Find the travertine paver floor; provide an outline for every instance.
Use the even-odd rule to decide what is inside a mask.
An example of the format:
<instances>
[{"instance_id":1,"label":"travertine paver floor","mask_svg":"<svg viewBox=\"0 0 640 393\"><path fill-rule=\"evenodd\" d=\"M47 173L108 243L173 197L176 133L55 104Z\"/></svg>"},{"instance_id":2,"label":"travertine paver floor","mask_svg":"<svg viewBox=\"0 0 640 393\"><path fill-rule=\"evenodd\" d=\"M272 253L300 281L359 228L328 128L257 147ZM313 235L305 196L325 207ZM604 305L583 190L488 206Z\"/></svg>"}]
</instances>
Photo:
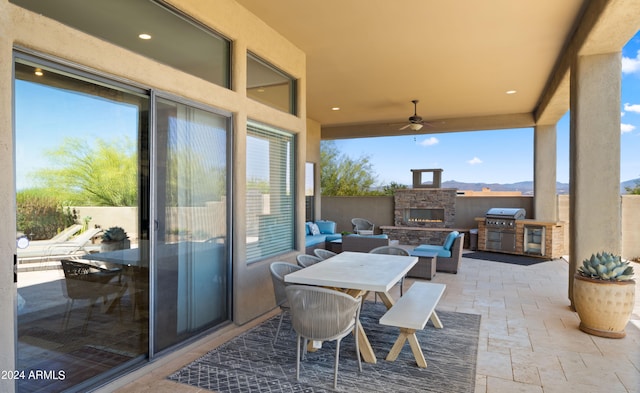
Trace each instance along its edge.
<instances>
[{"instance_id":1,"label":"travertine paver floor","mask_svg":"<svg viewBox=\"0 0 640 393\"><path fill-rule=\"evenodd\" d=\"M640 287L640 279L636 284L636 306L624 339L606 339L588 335L578 330L579 318L569 309L568 292L568 263L563 260L550 261L528 267L464 258L458 274L437 273L433 281L447 284L447 289L438 309L482 314L481 335L478 351L476 393L572 393L608 393L627 392L640 393ZM166 381L166 376L225 341L271 316L274 312L240 328L228 328L205 341L156 362L131 375L132 382L120 388L117 392L198 392L202 390ZM105 387L105 392L114 390L115 385ZM640 276L640 265L636 265L636 277ZM408 279L404 286L410 285L413 281Z\"/></svg>"}]
</instances>

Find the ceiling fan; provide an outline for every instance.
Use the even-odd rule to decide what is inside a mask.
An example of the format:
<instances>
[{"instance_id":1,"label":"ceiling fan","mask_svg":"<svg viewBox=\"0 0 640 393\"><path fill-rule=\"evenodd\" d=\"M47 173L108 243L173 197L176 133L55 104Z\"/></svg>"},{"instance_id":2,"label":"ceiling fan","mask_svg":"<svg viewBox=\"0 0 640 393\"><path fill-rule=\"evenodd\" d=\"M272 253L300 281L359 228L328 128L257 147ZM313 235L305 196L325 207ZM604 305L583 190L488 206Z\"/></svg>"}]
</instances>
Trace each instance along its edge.
<instances>
[{"instance_id":1,"label":"ceiling fan","mask_svg":"<svg viewBox=\"0 0 640 393\"><path fill-rule=\"evenodd\" d=\"M416 131L420 130L424 125L428 125L430 124L424 121L423 121L422 117L417 115L417 104L420 100L411 100L414 105L414 114L408 118L410 124L406 124L398 130L403 130L407 128L411 128L411 130Z\"/></svg>"}]
</instances>

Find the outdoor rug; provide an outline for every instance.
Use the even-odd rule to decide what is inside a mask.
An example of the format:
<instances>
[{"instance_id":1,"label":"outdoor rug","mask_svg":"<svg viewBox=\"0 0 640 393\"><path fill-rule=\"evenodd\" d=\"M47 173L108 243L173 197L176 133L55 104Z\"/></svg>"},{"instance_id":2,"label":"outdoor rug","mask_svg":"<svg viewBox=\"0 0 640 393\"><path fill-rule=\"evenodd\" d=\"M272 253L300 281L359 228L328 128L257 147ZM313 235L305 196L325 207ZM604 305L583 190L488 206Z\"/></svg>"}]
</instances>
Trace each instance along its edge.
<instances>
[{"instance_id":1,"label":"outdoor rug","mask_svg":"<svg viewBox=\"0 0 640 393\"><path fill-rule=\"evenodd\" d=\"M465 258L478 259L496 262L508 263L513 264L524 266L528 266L543 262L549 261L552 259L541 257L535 257L520 255L516 255L499 253L480 251L476 252L464 253L462 256Z\"/></svg>"},{"instance_id":2,"label":"outdoor rug","mask_svg":"<svg viewBox=\"0 0 640 393\"><path fill-rule=\"evenodd\" d=\"M417 335L425 356L428 367L424 369L418 367L407 342L396 362L389 362L384 359L398 336L399 329L381 325L377 322L386 310L383 304L367 301L361 313L361 321L378 359L377 364L362 363L364 372L358 372L353 336L349 335L342 340L339 360L338 391L347 392L473 392L475 387L476 365L480 323L480 315L453 312L437 311L445 328L436 330L430 321ZM333 373L335 350L335 342L325 342L319 351L306 354L306 358L301 364L300 381L296 381L296 334L290 327L289 314L285 314L277 345L272 345L279 318L276 316L226 343L168 377L168 379L200 388L218 392L324 392L333 391Z\"/></svg>"}]
</instances>

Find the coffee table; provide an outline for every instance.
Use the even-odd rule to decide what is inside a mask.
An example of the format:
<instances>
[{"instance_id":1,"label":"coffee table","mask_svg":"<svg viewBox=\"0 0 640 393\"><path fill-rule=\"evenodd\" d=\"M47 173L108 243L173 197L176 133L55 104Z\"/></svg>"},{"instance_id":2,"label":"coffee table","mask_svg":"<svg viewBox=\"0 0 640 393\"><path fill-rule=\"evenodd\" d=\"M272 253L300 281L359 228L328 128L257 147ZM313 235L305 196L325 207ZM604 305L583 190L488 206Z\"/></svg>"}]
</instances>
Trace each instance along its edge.
<instances>
[{"instance_id":1,"label":"coffee table","mask_svg":"<svg viewBox=\"0 0 640 393\"><path fill-rule=\"evenodd\" d=\"M411 269L407 275L410 277L424 278L429 280L436 275L437 253L438 252L432 251L411 250L409 252L411 256L417 256L419 259L417 264Z\"/></svg>"}]
</instances>

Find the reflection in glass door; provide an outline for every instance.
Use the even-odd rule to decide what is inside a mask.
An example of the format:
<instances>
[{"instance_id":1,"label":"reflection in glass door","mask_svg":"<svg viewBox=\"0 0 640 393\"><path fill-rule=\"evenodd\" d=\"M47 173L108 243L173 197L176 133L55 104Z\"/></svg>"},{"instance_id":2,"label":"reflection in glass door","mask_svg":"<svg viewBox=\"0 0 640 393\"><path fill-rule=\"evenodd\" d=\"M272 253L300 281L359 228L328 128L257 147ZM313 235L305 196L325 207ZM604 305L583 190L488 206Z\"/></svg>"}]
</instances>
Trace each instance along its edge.
<instances>
[{"instance_id":1,"label":"reflection in glass door","mask_svg":"<svg viewBox=\"0 0 640 393\"><path fill-rule=\"evenodd\" d=\"M229 319L227 235L227 131L229 122L227 117L170 100L159 98L157 102L154 176L155 182L156 241L153 253L156 264L154 275L156 286L154 293L154 354Z\"/></svg>"},{"instance_id":2,"label":"reflection in glass door","mask_svg":"<svg viewBox=\"0 0 640 393\"><path fill-rule=\"evenodd\" d=\"M141 195L147 194L143 173L148 173L148 168L142 167L141 146L146 146L149 100L146 92L102 80L96 83L91 75L75 75L77 71L19 56L15 63L15 129L17 208L17 236L21 239L18 250L17 369L28 375L32 372L47 372L50 378L39 379L25 378L16 382L19 392L55 392L71 389L82 390L117 369L123 369L145 359L148 352L148 308L147 211L141 208ZM116 232L122 235L118 244L108 244L104 235L107 231L115 241Z\"/></svg>"}]
</instances>

